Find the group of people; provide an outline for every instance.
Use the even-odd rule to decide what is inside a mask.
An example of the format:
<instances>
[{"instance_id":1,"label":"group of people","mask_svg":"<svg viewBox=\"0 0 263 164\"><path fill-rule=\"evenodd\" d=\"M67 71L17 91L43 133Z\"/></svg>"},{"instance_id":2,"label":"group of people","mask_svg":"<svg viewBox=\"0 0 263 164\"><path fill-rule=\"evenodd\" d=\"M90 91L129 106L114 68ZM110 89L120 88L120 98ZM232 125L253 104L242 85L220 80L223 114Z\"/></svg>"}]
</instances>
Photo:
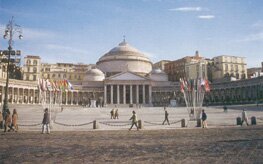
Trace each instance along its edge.
<instances>
[{"instance_id":1,"label":"group of people","mask_svg":"<svg viewBox=\"0 0 263 164\"><path fill-rule=\"evenodd\" d=\"M115 108L114 108L110 111L111 119L119 119L119 115L118 110L115 105Z\"/></svg>"},{"instance_id":2,"label":"group of people","mask_svg":"<svg viewBox=\"0 0 263 164\"><path fill-rule=\"evenodd\" d=\"M1 129L4 128L4 132L8 131L7 130L7 128L9 128L8 132L13 131L17 132L18 130L18 123L17 125L18 115L16 109L13 110L13 112L12 117L8 108L5 113L2 114L0 111L0 127ZM45 129L46 129L46 133L50 134L50 115L48 109L49 108L45 108L42 123L42 134L45 133ZM131 130L133 126L136 126L137 130L139 130L137 116L135 111L132 111L132 116L130 119L132 122L132 126L128 129ZM207 115L203 109L201 115L202 126L203 128L207 128ZM111 117L111 119L118 119L119 117L118 110L115 105L115 107L110 111ZM242 114L241 127L245 121L248 127L248 118L245 109L243 109ZM164 112L165 118L162 124L164 125L166 121L167 122L169 126L170 125L168 117L169 115L168 110L167 112L166 107L164 107Z\"/></svg>"},{"instance_id":3,"label":"group of people","mask_svg":"<svg viewBox=\"0 0 263 164\"><path fill-rule=\"evenodd\" d=\"M13 131L17 132L18 130L18 123L17 125L18 115L16 109L13 109L13 111L12 116L9 110L8 108L3 114L0 111L0 127L1 129L4 128L4 132L9 131L7 132Z\"/></svg>"}]
</instances>

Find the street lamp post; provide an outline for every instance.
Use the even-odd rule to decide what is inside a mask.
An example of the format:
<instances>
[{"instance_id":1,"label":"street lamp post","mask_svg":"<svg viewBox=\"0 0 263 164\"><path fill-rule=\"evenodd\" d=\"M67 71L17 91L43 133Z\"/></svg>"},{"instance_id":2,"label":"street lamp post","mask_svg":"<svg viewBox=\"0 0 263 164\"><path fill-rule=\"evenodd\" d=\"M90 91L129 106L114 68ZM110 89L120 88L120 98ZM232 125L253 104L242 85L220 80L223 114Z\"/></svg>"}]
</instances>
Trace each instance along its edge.
<instances>
[{"instance_id":1,"label":"street lamp post","mask_svg":"<svg viewBox=\"0 0 263 164\"><path fill-rule=\"evenodd\" d=\"M4 39L8 39L8 55L7 66L6 73L7 71L6 77L6 81L5 92L3 108L3 112L2 113L4 117L6 113L9 110L8 105L8 93L9 77L9 73L10 57L12 52L13 38L14 34L17 33L19 34L18 38L21 39L23 38L22 34L22 30L20 26L14 23L14 21L13 16L12 18L6 26L5 30Z\"/></svg>"}]
</instances>

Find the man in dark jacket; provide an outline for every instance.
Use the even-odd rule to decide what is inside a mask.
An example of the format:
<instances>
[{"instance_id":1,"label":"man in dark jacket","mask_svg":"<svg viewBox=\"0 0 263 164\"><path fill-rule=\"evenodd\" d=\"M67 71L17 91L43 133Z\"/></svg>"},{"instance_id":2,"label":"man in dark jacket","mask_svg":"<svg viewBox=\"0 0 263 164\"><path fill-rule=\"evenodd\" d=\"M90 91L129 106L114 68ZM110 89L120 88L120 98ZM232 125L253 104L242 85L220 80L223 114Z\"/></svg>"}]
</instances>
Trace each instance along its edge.
<instances>
[{"instance_id":1,"label":"man in dark jacket","mask_svg":"<svg viewBox=\"0 0 263 164\"><path fill-rule=\"evenodd\" d=\"M50 120L50 116L48 110L48 108L45 109L43 120L42 123L43 124L42 127L42 135L44 132L45 127L46 129L46 131L49 135L50 131L50 126L49 128Z\"/></svg>"},{"instance_id":2,"label":"man in dark jacket","mask_svg":"<svg viewBox=\"0 0 263 164\"><path fill-rule=\"evenodd\" d=\"M163 122L163 126L166 121L167 121L168 125L170 125L169 121L168 116L169 115L166 109L166 107L164 107L165 113L165 120Z\"/></svg>"},{"instance_id":3,"label":"man in dark jacket","mask_svg":"<svg viewBox=\"0 0 263 164\"><path fill-rule=\"evenodd\" d=\"M207 121L207 116L204 110L202 110L202 126L203 128L207 128L207 124L206 119Z\"/></svg>"}]
</instances>

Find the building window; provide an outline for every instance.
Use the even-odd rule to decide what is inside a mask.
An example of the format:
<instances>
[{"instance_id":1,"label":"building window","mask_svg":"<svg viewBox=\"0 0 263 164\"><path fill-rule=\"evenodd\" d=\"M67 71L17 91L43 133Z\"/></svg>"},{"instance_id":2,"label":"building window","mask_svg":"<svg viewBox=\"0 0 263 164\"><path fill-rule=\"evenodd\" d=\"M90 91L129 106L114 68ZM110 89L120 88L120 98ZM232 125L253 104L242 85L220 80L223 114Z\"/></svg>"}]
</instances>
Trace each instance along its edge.
<instances>
[{"instance_id":1,"label":"building window","mask_svg":"<svg viewBox=\"0 0 263 164\"><path fill-rule=\"evenodd\" d=\"M37 68L35 66L33 69L34 74L35 73L37 72Z\"/></svg>"},{"instance_id":2,"label":"building window","mask_svg":"<svg viewBox=\"0 0 263 164\"><path fill-rule=\"evenodd\" d=\"M29 80L29 75L27 75L26 78L26 80Z\"/></svg>"},{"instance_id":3,"label":"building window","mask_svg":"<svg viewBox=\"0 0 263 164\"><path fill-rule=\"evenodd\" d=\"M225 70L228 71L228 64L225 64Z\"/></svg>"},{"instance_id":4,"label":"building window","mask_svg":"<svg viewBox=\"0 0 263 164\"><path fill-rule=\"evenodd\" d=\"M36 78L36 75L33 75L33 79L35 82Z\"/></svg>"},{"instance_id":5,"label":"building window","mask_svg":"<svg viewBox=\"0 0 263 164\"><path fill-rule=\"evenodd\" d=\"M50 79L50 74L49 75L48 73L47 78Z\"/></svg>"},{"instance_id":6,"label":"building window","mask_svg":"<svg viewBox=\"0 0 263 164\"><path fill-rule=\"evenodd\" d=\"M58 75L59 79L61 76L59 73Z\"/></svg>"},{"instance_id":7,"label":"building window","mask_svg":"<svg viewBox=\"0 0 263 164\"><path fill-rule=\"evenodd\" d=\"M52 74L52 76L54 79L56 75L54 74Z\"/></svg>"},{"instance_id":8,"label":"building window","mask_svg":"<svg viewBox=\"0 0 263 164\"><path fill-rule=\"evenodd\" d=\"M63 78L66 78L66 74L63 74Z\"/></svg>"},{"instance_id":9,"label":"building window","mask_svg":"<svg viewBox=\"0 0 263 164\"><path fill-rule=\"evenodd\" d=\"M37 65L37 60L34 60L33 63L33 65Z\"/></svg>"},{"instance_id":10,"label":"building window","mask_svg":"<svg viewBox=\"0 0 263 164\"><path fill-rule=\"evenodd\" d=\"M30 67L27 67L27 72L30 72Z\"/></svg>"},{"instance_id":11,"label":"building window","mask_svg":"<svg viewBox=\"0 0 263 164\"><path fill-rule=\"evenodd\" d=\"M26 64L27 62L27 65L29 65L31 64L31 60L27 60Z\"/></svg>"}]
</instances>

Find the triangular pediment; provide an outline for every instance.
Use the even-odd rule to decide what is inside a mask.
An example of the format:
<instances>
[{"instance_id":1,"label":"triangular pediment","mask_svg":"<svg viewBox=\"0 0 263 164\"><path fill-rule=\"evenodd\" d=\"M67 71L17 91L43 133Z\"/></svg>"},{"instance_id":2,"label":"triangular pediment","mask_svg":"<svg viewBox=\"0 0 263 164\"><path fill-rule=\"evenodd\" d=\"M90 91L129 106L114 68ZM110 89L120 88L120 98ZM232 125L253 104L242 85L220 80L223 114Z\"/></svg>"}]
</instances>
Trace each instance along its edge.
<instances>
[{"instance_id":1,"label":"triangular pediment","mask_svg":"<svg viewBox=\"0 0 263 164\"><path fill-rule=\"evenodd\" d=\"M124 73L117 74L111 77L109 77L109 80L123 80L128 81L126 80L132 81L134 80L139 81L137 80L141 81L144 80L148 80L147 78L140 75L134 74L136 73L126 72L122 72Z\"/></svg>"}]
</instances>

